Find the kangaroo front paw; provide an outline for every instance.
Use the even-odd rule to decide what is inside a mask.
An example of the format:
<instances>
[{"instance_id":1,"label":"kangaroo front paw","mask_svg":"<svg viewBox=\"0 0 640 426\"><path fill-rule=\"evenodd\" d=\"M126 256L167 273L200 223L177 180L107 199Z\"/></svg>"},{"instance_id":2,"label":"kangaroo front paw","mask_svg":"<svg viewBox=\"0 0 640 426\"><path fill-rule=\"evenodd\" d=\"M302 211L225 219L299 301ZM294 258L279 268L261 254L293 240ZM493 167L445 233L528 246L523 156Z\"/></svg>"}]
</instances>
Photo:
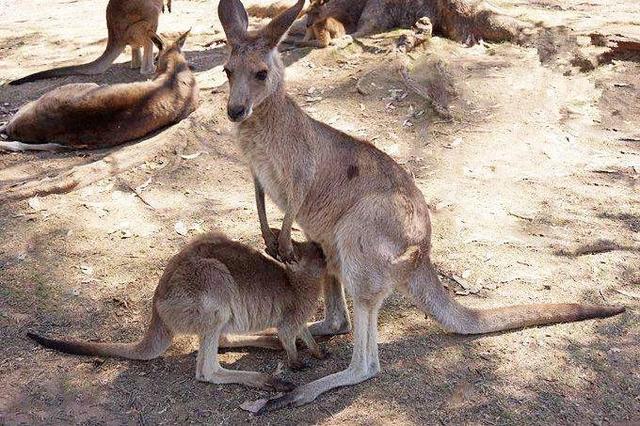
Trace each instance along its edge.
<instances>
[{"instance_id":1,"label":"kangaroo front paw","mask_svg":"<svg viewBox=\"0 0 640 426\"><path fill-rule=\"evenodd\" d=\"M278 252L278 245L276 240L275 239L271 241L266 243L266 245L265 252L271 257L277 260L279 255Z\"/></svg>"},{"instance_id":2,"label":"kangaroo front paw","mask_svg":"<svg viewBox=\"0 0 640 426\"><path fill-rule=\"evenodd\" d=\"M298 261L295 255L291 241L289 240L288 242L284 242L278 241L278 256L280 260L284 263L293 263Z\"/></svg>"}]
</instances>

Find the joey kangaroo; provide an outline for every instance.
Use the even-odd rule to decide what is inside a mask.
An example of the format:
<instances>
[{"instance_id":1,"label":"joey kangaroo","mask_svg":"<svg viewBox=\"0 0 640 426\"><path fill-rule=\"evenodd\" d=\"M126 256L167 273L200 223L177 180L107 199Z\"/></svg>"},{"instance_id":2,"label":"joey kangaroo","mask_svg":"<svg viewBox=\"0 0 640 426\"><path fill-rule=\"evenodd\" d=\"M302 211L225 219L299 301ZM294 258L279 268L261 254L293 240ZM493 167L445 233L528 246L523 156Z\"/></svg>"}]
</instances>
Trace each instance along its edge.
<instances>
[{"instance_id":1,"label":"joey kangaroo","mask_svg":"<svg viewBox=\"0 0 640 426\"><path fill-rule=\"evenodd\" d=\"M198 85L181 51L187 36L187 31L169 46L156 33L147 36L160 49L156 76L150 81L101 86L94 83L81 83L64 85L23 106L8 122L0 127L0 137L11 141L0 141L0 149L16 151L29 150L52 150L60 148L93 148L110 147L139 138L168 125L182 120L198 107Z\"/></svg>"},{"instance_id":2,"label":"joey kangaroo","mask_svg":"<svg viewBox=\"0 0 640 426\"><path fill-rule=\"evenodd\" d=\"M431 20L435 32L451 39L472 44L481 39L492 41L507 41L516 39L525 26L514 18L504 15L496 8L484 0L318 0L311 5L307 11L307 26L312 29L317 43L307 41L311 35L309 31L303 42L294 42L295 45L325 47L330 40L344 35L334 29L341 23L347 33L354 38L367 36L397 28L410 28L420 19L426 17Z\"/></svg>"},{"instance_id":3,"label":"joey kangaroo","mask_svg":"<svg viewBox=\"0 0 640 426\"><path fill-rule=\"evenodd\" d=\"M365 5L365 1L339 0L316 0L311 2L305 13L306 17L306 31L303 41L298 41L288 37L285 42L293 44L300 47L316 47L320 48L327 47L333 40L355 32L357 31L357 27L360 16Z\"/></svg>"},{"instance_id":4,"label":"joey kangaroo","mask_svg":"<svg viewBox=\"0 0 640 426\"><path fill-rule=\"evenodd\" d=\"M326 255L328 273L340 279L325 283L326 320L313 326L312 334L327 334L347 324L341 282L347 288L353 300L354 321L353 356L348 368L297 388L290 393L268 402L263 410L308 403L328 390L361 382L376 375L380 370L377 346L377 317L383 301L396 286L407 293L421 309L432 316L449 331L462 334L486 333L532 326L610 316L623 312L623 307L574 304L523 305L483 310L466 308L451 297L440 281L431 261L431 229L429 211L423 196L408 173L390 157L366 141L359 140L310 117L285 92L284 67L277 50L277 45L303 6L304 0L279 15L259 31L249 31L247 14L240 0L220 0L218 12L231 50L224 68L229 78L228 116L236 125L238 143L254 177L258 213L262 235L271 252L277 252L283 261L294 261L296 256L290 240L291 225L296 220L310 240L318 242ZM282 230L277 237L269 231L264 203L265 192L284 213Z\"/></svg>"},{"instance_id":5,"label":"joey kangaroo","mask_svg":"<svg viewBox=\"0 0 640 426\"><path fill-rule=\"evenodd\" d=\"M269 375L256 372L226 370L218 363L219 340L224 340L226 334L259 331L276 325L280 340L287 353L290 368L297 369L304 365L298 358L295 338L300 337L309 348L314 357L323 358L325 354L315 341L304 323L314 312L318 303L322 276L326 268L322 251L316 243L294 243L295 251L300 258L299 264L282 265L247 246L231 240L221 233L211 233L200 237L188 245L169 261L154 293L151 320L144 337L136 343L102 343L66 340L56 340L29 333L28 337L48 348L72 354L122 357L130 359L147 360L159 357L170 345L175 334L197 334L200 340L196 369L196 379L217 384L234 383L280 391L292 389L292 385Z\"/></svg>"},{"instance_id":6,"label":"joey kangaroo","mask_svg":"<svg viewBox=\"0 0 640 426\"><path fill-rule=\"evenodd\" d=\"M91 75L100 74L107 70L116 59L124 50L127 45L131 46L132 51L131 68L140 68L141 74L152 74L155 70L153 62L153 44L149 38L147 33L157 31L160 11L164 11L164 0L110 0L107 6L106 15L108 34L107 46L103 54L95 60L89 63L52 69L35 73L13 81L8 84L17 85L42 79L80 74ZM171 0L168 0L168 8L171 12ZM141 49L145 50L143 55Z\"/></svg>"}]
</instances>

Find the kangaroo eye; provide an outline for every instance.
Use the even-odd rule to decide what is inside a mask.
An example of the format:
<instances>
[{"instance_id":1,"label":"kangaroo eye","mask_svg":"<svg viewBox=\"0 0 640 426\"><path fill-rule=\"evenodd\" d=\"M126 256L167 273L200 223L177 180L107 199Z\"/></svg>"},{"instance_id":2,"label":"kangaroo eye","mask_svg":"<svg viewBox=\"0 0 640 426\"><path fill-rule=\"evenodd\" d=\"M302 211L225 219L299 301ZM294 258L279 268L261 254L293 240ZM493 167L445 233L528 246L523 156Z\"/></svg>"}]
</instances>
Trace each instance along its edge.
<instances>
[{"instance_id":1,"label":"kangaroo eye","mask_svg":"<svg viewBox=\"0 0 640 426\"><path fill-rule=\"evenodd\" d=\"M258 72L257 72L255 76L256 79L262 81L266 80L267 76L267 72L266 70L262 70Z\"/></svg>"}]
</instances>

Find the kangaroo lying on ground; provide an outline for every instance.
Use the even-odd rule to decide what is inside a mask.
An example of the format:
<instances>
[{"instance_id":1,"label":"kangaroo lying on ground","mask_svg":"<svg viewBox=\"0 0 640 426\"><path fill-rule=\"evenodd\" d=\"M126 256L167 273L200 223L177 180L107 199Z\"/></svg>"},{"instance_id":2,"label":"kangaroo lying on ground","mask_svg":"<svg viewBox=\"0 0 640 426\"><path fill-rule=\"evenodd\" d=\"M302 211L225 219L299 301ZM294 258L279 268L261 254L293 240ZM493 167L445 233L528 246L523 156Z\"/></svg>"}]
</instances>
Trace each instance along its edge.
<instances>
[{"instance_id":1,"label":"kangaroo lying on ground","mask_svg":"<svg viewBox=\"0 0 640 426\"><path fill-rule=\"evenodd\" d=\"M308 403L324 392L337 387L351 385L375 376L380 370L377 346L377 318L381 304L396 286L408 294L422 310L432 316L449 331L464 334L486 333L532 326L611 316L623 312L623 307L574 304L524 305L482 310L466 308L453 299L441 283L431 261L431 231L429 211L423 196L408 173L390 157L367 142L355 138L309 117L285 91L284 67L277 50L278 43L303 6L302 0L258 31L247 31L248 17L240 0L220 0L218 11L230 48L229 56L224 68L229 78L228 116L236 125L239 146L254 176L258 213L262 234L271 252L277 252L283 261L293 261L295 257L290 238L291 227L295 219L310 240L320 243L326 256L328 272L335 277L325 288L328 319L313 326L312 334L327 334L348 324L341 283L349 290L353 300L354 319L353 357L347 369L299 387L290 393L267 403L262 410ZM264 205L264 191L285 212L282 230L277 237L269 231Z\"/></svg>"},{"instance_id":2,"label":"kangaroo lying on ground","mask_svg":"<svg viewBox=\"0 0 640 426\"><path fill-rule=\"evenodd\" d=\"M353 2L352 0L316 0L311 2L305 13L306 19L306 31L303 41L298 41L292 38L288 38L284 41L300 47L317 47L321 48L326 47L335 39L339 38L357 31L358 22L363 9L365 5L364 1Z\"/></svg>"},{"instance_id":3,"label":"kangaroo lying on ground","mask_svg":"<svg viewBox=\"0 0 640 426\"><path fill-rule=\"evenodd\" d=\"M140 68L141 74L152 74L155 69L153 62L153 44L148 36L149 32L156 33L158 25L159 15L164 9L164 0L110 0L107 6L106 15L108 34L107 46L103 54L95 60L86 64L56 68L32 74L9 83L13 86L42 79L80 74L91 75L100 74L107 70L116 59L124 50L127 45L131 46L132 52L131 68ZM169 11L171 11L171 0L168 0ZM144 49L144 55L140 50Z\"/></svg>"},{"instance_id":4,"label":"kangaroo lying on ground","mask_svg":"<svg viewBox=\"0 0 640 426\"><path fill-rule=\"evenodd\" d=\"M525 27L523 23L502 13L488 2L480 0L320 0L313 3L307 10L307 27L312 29L317 43L310 41L310 31L302 42L286 40L300 46L311 46L326 47L332 39L343 36L340 26L354 38L369 36L396 28L410 28L420 19L426 17L431 20L435 32L451 39L472 44L482 39L490 41L514 41Z\"/></svg>"},{"instance_id":5,"label":"kangaroo lying on ground","mask_svg":"<svg viewBox=\"0 0 640 426\"><path fill-rule=\"evenodd\" d=\"M181 51L189 32L181 35L176 42L167 47L159 36L152 34L147 36L160 49L156 77L151 81L101 86L94 83L83 83L64 85L23 106L8 122L0 127L0 137L11 140L0 142L0 149L17 151L26 150L51 150L61 148L93 148L110 147L139 138L161 128L184 119L197 108L199 90L195 79Z\"/></svg>"},{"instance_id":6,"label":"kangaroo lying on ground","mask_svg":"<svg viewBox=\"0 0 640 426\"><path fill-rule=\"evenodd\" d=\"M305 323L314 313L318 303L322 276L326 269L322 250L314 242L294 243L296 253L300 259L299 263L284 266L247 246L231 240L221 233L210 233L194 240L170 260L154 293L151 320L144 337L137 343L101 343L65 340L55 340L29 333L29 337L46 347L72 354L108 356L145 360L159 357L170 345L175 334L197 334L200 339L195 379L218 384L235 383L281 391L293 389L293 385L269 375L256 372L227 370L220 366L218 359L219 340L229 333L235 334L262 330L268 327L277 327L279 338L287 353L290 368L298 369L304 366L297 356L296 337L302 338L314 357L324 358L325 354L314 340Z\"/></svg>"}]
</instances>

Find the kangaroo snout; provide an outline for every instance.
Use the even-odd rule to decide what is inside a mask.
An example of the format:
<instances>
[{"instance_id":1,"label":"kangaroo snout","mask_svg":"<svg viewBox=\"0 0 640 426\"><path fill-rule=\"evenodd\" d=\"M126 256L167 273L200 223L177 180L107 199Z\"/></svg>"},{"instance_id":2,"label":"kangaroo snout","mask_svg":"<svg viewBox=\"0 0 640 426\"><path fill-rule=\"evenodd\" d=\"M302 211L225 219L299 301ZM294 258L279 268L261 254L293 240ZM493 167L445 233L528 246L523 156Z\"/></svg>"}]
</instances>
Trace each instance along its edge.
<instances>
[{"instance_id":1,"label":"kangaroo snout","mask_svg":"<svg viewBox=\"0 0 640 426\"><path fill-rule=\"evenodd\" d=\"M242 121L247 118L251 113L252 108L250 107L246 108L245 106L241 105L229 105L227 109L227 113L232 122L238 122Z\"/></svg>"}]
</instances>

